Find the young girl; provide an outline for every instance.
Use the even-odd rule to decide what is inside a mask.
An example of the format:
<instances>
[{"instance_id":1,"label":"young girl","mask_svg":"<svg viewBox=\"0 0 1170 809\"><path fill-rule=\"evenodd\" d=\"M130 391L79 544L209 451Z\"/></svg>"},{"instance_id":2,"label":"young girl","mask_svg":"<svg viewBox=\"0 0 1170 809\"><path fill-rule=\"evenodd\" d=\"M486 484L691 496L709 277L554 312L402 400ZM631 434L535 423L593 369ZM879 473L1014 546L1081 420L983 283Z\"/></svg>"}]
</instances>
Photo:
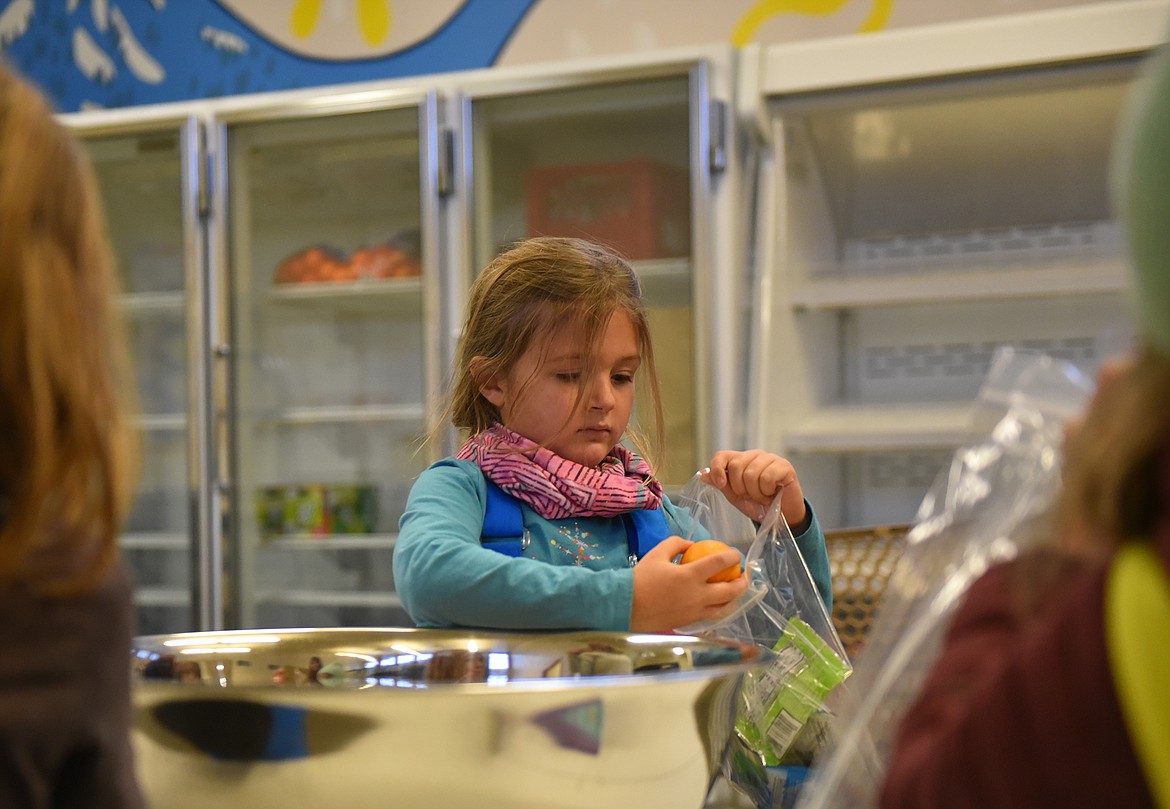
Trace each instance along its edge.
<instances>
[{"instance_id":1,"label":"young girl","mask_svg":"<svg viewBox=\"0 0 1170 809\"><path fill-rule=\"evenodd\" d=\"M683 566L672 563L691 543L681 538L693 522L667 498L644 456L621 445L634 409L635 378L640 374L649 382L655 424L654 447L661 447L662 417L646 312L634 272L623 259L594 243L564 238L531 239L498 256L477 279L472 290L449 411L453 424L471 435L456 457L439 461L421 475L410 492L394 555L395 585L408 612L420 627L469 626L508 629L586 629L651 632L666 631L712 617L745 591L748 577L709 584L709 577L739 561L737 551L725 551ZM755 520L782 490L782 510L824 598L829 596L829 571L823 536L790 463L777 455L756 451L716 453L704 478ZM631 434L636 448L647 442Z\"/></svg>"},{"instance_id":2,"label":"young girl","mask_svg":"<svg viewBox=\"0 0 1170 809\"><path fill-rule=\"evenodd\" d=\"M144 805L134 777L130 739L130 683L131 593L128 577L118 557L117 533L130 496L133 452L117 384L130 384L112 312L112 272L95 183L83 154L35 90L0 66L0 460L0 648L0 750L0 806L115 807L130 809Z\"/></svg>"}]
</instances>

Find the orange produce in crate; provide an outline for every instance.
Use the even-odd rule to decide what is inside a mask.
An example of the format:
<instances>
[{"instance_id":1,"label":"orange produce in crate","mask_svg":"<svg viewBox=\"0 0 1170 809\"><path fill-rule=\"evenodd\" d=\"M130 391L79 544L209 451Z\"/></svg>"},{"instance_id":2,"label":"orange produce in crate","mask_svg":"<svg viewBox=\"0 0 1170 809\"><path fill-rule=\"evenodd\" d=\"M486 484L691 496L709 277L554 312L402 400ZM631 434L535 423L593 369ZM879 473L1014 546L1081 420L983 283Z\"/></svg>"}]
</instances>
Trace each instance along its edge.
<instances>
[{"instance_id":1,"label":"orange produce in crate","mask_svg":"<svg viewBox=\"0 0 1170 809\"><path fill-rule=\"evenodd\" d=\"M397 273L396 267L405 258L401 252L387 245L378 245L371 247L365 247L357 250L350 256L349 265L357 278L368 279L385 279L395 277Z\"/></svg>"},{"instance_id":2,"label":"orange produce in crate","mask_svg":"<svg viewBox=\"0 0 1170 809\"><path fill-rule=\"evenodd\" d=\"M691 545L682 555L681 563L686 564L720 552L734 549L725 543L717 540L701 540ZM741 575L740 563L736 563L721 570L706 580L711 583L733 581Z\"/></svg>"},{"instance_id":3,"label":"orange produce in crate","mask_svg":"<svg viewBox=\"0 0 1170 809\"><path fill-rule=\"evenodd\" d=\"M335 250L319 246L313 246L302 250L284 259L276 270L275 279L276 283L310 283L352 279L345 264Z\"/></svg>"}]
</instances>

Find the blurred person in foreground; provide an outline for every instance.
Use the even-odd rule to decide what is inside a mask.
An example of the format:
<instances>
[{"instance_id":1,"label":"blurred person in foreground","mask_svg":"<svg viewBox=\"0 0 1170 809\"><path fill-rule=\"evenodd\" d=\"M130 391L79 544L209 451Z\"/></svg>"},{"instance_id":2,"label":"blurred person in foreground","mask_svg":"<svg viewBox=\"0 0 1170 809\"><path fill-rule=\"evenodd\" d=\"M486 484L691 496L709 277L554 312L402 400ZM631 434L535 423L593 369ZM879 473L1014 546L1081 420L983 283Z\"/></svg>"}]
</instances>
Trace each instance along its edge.
<instances>
[{"instance_id":1,"label":"blurred person in foreground","mask_svg":"<svg viewBox=\"0 0 1170 809\"><path fill-rule=\"evenodd\" d=\"M140 807L144 804L135 780L130 744L130 691L131 587L115 542L129 500L135 453L121 397L129 378L124 346L113 315L112 266L93 173L79 146L54 119L42 95L0 63L0 614L0 805L7 808Z\"/></svg>"},{"instance_id":2,"label":"blurred person in foreground","mask_svg":"<svg viewBox=\"0 0 1170 809\"><path fill-rule=\"evenodd\" d=\"M1170 61L1165 53L1149 65L1121 131L1113 164L1117 200L1129 241L1139 347L1132 358L1106 365L1082 422L1069 430L1062 494L1055 508L1056 543L991 568L973 584L950 626L943 648L919 697L901 721L880 803L889 809L924 807L1127 807L1170 807Z\"/></svg>"}]
</instances>

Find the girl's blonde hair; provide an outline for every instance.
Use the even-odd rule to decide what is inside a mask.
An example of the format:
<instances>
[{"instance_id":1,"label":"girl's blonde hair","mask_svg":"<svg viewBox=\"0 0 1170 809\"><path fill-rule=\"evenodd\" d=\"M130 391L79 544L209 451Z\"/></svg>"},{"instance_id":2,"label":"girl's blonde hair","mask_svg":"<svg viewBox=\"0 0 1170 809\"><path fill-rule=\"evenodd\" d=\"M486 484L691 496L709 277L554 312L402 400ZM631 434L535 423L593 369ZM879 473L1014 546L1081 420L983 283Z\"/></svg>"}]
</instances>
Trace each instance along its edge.
<instances>
[{"instance_id":1,"label":"girl's blonde hair","mask_svg":"<svg viewBox=\"0 0 1170 809\"><path fill-rule=\"evenodd\" d=\"M124 340L113 313L113 273L95 179L79 146L55 120L42 94L0 65L0 584L22 581L48 595L80 594L98 585L117 554L117 535L130 495L135 447L118 394L130 392Z\"/></svg>"},{"instance_id":2,"label":"girl's blonde hair","mask_svg":"<svg viewBox=\"0 0 1170 809\"><path fill-rule=\"evenodd\" d=\"M480 384L496 375L506 374L535 340L547 345L548 337L567 327L581 330L584 367L577 402L586 394L584 388L598 344L611 317L619 310L629 315L636 331L642 363L638 374L650 383L653 429L651 440L633 428L628 433L637 450L652 463L662 455L663 417L647 314L634 271L622 257L600 245L574 238L540 237L521 242L497 256L477 278L471 290L467 316L459 348L447 414L452 424L466 434L475 435L500 420L499 410L480 394Z\"/></svg>"},{"instance_id":3,"label":"girl's blonde hair","mask_svg":"<svg viewBox=\"0 0 1170 809\"><path fill-rule=\"evenodd\" d=\"M1170 399L1170 357L1148 347L1140 350L1134 362L1122 376L1100 390L1067 446L1062 494L1058 509L1066 532L1085 532L1084 537L1091 542L1104 540L1112 544L1131 539L1149 539L1161 509L1162 462L1170 448L1170 421L1165 410Z\"/></svg>"}]
</instances>

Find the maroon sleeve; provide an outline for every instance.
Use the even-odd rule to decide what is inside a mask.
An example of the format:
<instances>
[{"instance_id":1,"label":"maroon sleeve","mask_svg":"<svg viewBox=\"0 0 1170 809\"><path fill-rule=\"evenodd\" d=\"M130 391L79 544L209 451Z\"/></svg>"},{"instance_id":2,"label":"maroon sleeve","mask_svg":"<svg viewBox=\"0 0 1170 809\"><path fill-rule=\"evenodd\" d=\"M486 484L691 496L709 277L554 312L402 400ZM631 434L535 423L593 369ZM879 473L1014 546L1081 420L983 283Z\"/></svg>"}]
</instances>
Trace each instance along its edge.
<instances>
[{"instance_id":1,"label":"maroon sleeve","mask_svg":"<svg viewBox=\"0 0 1170 809\"><path fill-rule=\"evenodd\" d=\"M952 779L961 774L961 763L967 756L960 733L972 695L1002 672L1004 660L1001 650L1011 645L1020 631L1008 587L1010 576L1006 565L990 569L972 585L949 630L942 651L917 700L903 718L892 753L882 797L882 807L892 809L937 805L935 798L949 794Z\"/></svg>"},{"instance_id":2,"label":"maroon sleeve","mask_svg":"<svg viewBox=\"0 0 1170 809\"><path fill-rule=\"evenodd\" d=\"M881 797L882 809L914 809L918 807L1040 809L1046 807L1153 806L1126 730L1112 684L1105 644L1102 597L1105 567L1042 553L991 568L972 585L954 618L938 658L916 702L904 716L893 747Z\"/></svg>"}]
</instances>

